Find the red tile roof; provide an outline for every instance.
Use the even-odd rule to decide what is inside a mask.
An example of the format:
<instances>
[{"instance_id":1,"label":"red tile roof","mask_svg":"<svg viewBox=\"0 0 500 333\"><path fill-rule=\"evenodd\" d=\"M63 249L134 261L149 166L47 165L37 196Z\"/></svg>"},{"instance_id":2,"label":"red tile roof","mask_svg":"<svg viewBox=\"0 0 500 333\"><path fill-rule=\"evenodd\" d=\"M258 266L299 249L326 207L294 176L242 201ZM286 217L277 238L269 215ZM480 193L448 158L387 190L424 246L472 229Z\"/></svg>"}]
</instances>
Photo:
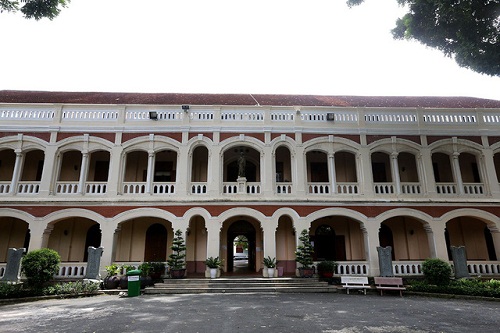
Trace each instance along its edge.
<instances>
[{"instance_id":1,"label":"red tile roof","mask_svg":"<svg viewBox=\"0 0 500 333\"><path fill-rule=\"evenodd\" d=\"M279 95L257 94L189 94L165 93L120 93L98 92L63 92L2 90L0 94L0 103L53 103L76 104L125 104L190 105L254 105L258 104L264 106L305 106L370 107L417 107L440 108L500 108L500 100L496 100L466 97L400 97L392 96L388 97L368 96L332 96L310 95Z\"/></svg>"}]
</instances>

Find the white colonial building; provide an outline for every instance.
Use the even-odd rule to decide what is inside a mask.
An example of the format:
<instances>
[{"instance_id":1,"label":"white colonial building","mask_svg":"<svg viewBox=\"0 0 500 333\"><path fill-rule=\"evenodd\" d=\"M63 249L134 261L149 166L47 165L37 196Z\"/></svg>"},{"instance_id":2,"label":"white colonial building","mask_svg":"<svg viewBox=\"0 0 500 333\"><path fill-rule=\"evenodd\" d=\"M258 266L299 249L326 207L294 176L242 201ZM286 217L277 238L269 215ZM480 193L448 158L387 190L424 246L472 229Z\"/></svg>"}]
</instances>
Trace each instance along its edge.
<instances>
[{"instance_id":1,"label":"white colonial building","mask_svg":"<svg viewBox=\"0 0 500 333\"><path fill-rule=\"evenodd\" d=\"M439 97L364 97L328 96L92 93L0 91L0 276L5 266L8 248L26 247L30 250L46 247L56 250L64 261L59 277L81 277L85 271L87 246L104 246L101 268L113 262L135 264L145 261L165 261L169 254L174 231L180 228L186 237L188 275L204 274L206 257L218 256L224 259L224 272L234 271L234 238L244 235L248 241L248 268L253 272L261 272L263 257L275 257L285 274L295 274L295 252L301 230L307 229L314 243L316 261L332 259L340 262L339 273L376 276L379 272L377 246L393 246L393 264L396 275L419 275L421 261L432 256L448 260L450 246L465 246L471 274L494 275L500 273L500 101L471 98Z\"/></svg>"}]
</instances>

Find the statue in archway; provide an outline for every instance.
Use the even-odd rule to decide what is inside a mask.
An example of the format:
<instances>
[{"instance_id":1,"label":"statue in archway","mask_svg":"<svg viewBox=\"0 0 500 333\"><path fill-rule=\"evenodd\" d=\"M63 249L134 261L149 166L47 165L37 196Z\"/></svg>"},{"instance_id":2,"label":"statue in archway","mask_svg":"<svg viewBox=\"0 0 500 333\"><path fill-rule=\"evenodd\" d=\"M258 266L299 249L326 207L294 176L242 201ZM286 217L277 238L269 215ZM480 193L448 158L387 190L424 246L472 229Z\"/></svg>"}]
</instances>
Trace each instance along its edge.
<instances>
[{"instance_id":1,"label":"statue in archway","mask_svg":"<svg viewBox=\"0 0 500 333\"><path fill-rule=\"evenodd\" d=\"M241 152L238 161L238 177L245 177L246 163L246 159L243 152Z\"/></svg>"}]
</instances>

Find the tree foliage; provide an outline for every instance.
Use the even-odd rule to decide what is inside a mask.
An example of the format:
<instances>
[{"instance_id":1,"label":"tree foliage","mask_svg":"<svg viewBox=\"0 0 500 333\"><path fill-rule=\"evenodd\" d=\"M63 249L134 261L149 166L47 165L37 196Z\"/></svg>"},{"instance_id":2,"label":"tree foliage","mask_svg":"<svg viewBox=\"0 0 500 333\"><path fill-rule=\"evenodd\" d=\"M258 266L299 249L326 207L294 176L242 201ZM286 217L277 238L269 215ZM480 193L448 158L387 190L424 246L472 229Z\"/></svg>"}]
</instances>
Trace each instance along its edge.
<instances>
[{"instance_id":1,"label":"tree foliage","mask_svg":"<svg viewBox=\"0 0 500 333\"><path fill-rule=\"evenodd\" d=\"M13 0L0 0L0 12L6 11L7 12L15 12L20 11L24 14L25 18L29 19L34 18L35 20L39 20L42 18L48 18L51 20L58 16L62 8L67 7L70 1L71 0L19 0L21 1Z\"/></svg>"},{"instance_id":2,"label":"tree foliage","mask_svg":"<svg viewBox=\"0 0 500 333\"><path fill-rule=\"evenodd\" d=\"M395 39L411 39L416 40L427 46L438 49L448 56L453 57L459 66L467 68L479 73L495 76L500 76L500 0L397 0L399 4L408 7L408 13L397 20L396 25L392 32ZM349 6L358 5L365 0L346 0Z\"/></svg>"},{"instance_id":3,"label":"tree foliage","mask_svg":"<svg viewBox=\"0 0 500 333\"><path fill-rule=\"evenodd\" d=\"M43 249L34 250L26 254L22 259L21 265L22 267L22 271L25 275L29 284L38 287L42 286L53 278L54 275L58 272L61 259L59 254L54 250L46 248L41 248Z\"/></svg>"}]
</instances>

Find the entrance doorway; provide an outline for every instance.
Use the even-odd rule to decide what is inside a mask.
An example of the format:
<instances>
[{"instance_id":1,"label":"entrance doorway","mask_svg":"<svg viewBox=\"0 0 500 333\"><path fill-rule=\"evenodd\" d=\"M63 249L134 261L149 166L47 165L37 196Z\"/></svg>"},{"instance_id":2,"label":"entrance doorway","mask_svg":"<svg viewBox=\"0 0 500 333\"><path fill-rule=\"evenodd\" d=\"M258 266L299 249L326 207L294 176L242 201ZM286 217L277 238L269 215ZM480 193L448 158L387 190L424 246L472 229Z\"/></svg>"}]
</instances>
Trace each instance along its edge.
<instances>
[{"instance_id":1,"label":"entrance doorway","mask_svg":"<svg viewBox=\"0 0 500 333\"><path fill-rule=\"evenodd\" d=\"M256 270L256 231L252 224L247 221L240 220L232 223L229 227L227 234L227 272L232 272L238 274L253 274ZM235 241L241 246L235 247ZM240 248L242 248L242 252L240 252Z\"/></svg>"}]
</instances>

